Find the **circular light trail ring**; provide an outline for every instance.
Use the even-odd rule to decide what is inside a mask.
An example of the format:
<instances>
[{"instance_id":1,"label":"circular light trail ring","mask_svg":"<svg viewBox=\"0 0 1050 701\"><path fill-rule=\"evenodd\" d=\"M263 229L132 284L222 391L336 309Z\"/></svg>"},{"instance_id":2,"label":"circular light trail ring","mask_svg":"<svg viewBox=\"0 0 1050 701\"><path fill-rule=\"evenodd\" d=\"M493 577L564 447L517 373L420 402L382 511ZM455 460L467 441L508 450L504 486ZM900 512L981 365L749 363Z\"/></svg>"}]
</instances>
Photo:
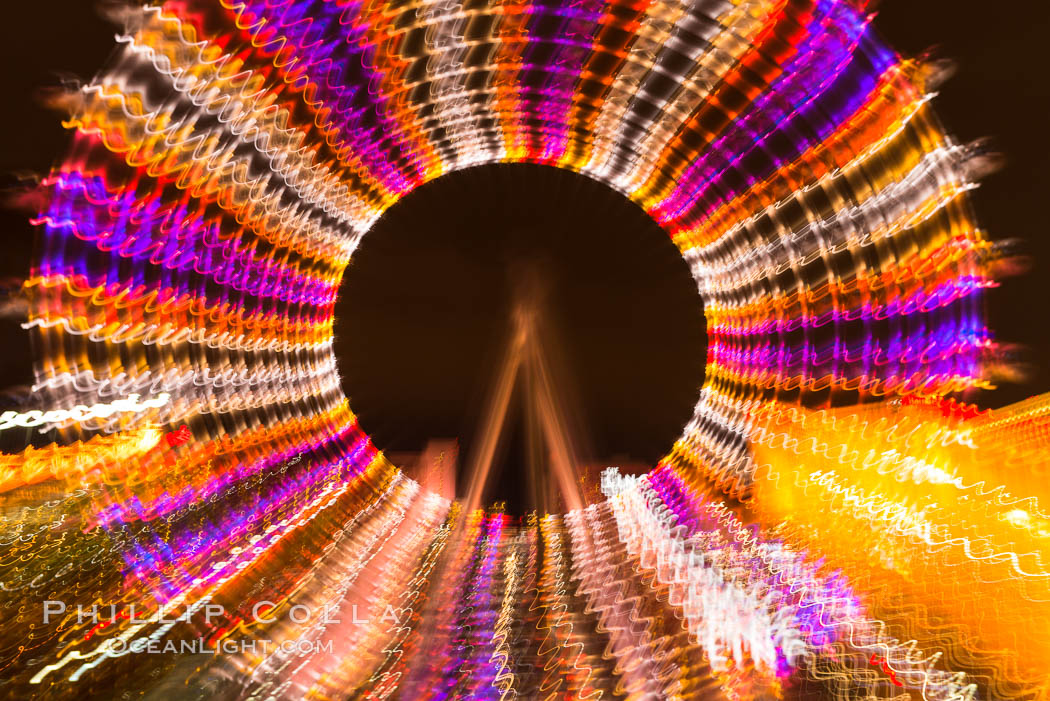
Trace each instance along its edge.
<instances>
[{"instance_id":1,"label":"circular light trail ring","mask_svg":"<svg viewBox=\"0 0 1050 701\"><path fill-rule=\"evenodd\" d=\"M1019 662L1012 631L983 625L974 607L994 582L1019 635L1046 620L1046 568L1026 555L1046 547L1038 493L1024 503L989 494L1032 494L996 464L1026 459L1045 475L1046 401L983 416L940 397L988 384L987 361L995 346L981 314L991 247L973 221L968 201L981 154L946 137L930 108L929 67L889 50L861 5L847 0L375 2L272 0L175 0L130 11L112 63L72 99L73 147L47 179L29 322L40 350L35 389L52 412L105 404L130 394L171 397L162 407L82 421L71 445L26 454L27 469L5 464L4 490L57 478L80 490L47 508L81 525L70 551L102 558L104 574L90 587L59 551L34 560L54 577L52 598L70 604L147 595L145 622L114 621L65 644L45 625L39 635L43 664L15 676L29 690L42 683L151 685L148 668L225 693L429 698L613 694L690 697L715 686L732 699L779 693L804 675L832 694L890 697L902 686L929 699L968 698L1002 679L1005 698L1047 690L1050 651L1043 639ZM493 162L550 164L600 180L642 206L679 246L703 297L709 340L705 386L680 440L646 478L604 475L605 503L568 514L513 520L499 513L468 513L421 488L384 459L361 431L341 391L332 348L333 310L340 279L358 243L385 210L419 185L456 170ZM102 641L160 643L191 628L211 639L274 643L272 647L221 655L195 673L170 656L140 667L107 654ZM157 451L157 424L190 426L192 441ZM288 619L289 611L341 605L343 622ZM904 610L878 594L889 587L917 608ZM735 512L721 501L722 492L749 505ZM186 615L185 630L165 622L172 611Z\"/></svg>"}]
</instances>

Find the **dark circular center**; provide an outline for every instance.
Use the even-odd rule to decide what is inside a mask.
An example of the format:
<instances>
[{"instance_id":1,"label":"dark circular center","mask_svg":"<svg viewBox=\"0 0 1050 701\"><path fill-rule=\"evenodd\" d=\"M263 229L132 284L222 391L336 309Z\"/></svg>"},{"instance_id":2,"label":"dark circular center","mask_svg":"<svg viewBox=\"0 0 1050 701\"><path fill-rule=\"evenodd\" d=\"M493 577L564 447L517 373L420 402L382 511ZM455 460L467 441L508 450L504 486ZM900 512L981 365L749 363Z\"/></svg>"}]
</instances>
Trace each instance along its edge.
<instances>
[{"instance_id":1,"label":"dark circular center","mask_svg":"<svg viewBox=\"0 0 1050 701\"><path fill-rule=\"evenodd\" d=\"M345 273L336 310L335 346L344 390L364 429L390 458L408 463L434 439L459 441L459 495L468 490L466 471L485 431L491 432L493 394L526 308L533 347L541 352L550 381L540 401L531 375L521 372L516 376L484 501L506 501L508 510L517 513L533 508L526 461L536 464L536 439L548 444L552 422L535 420L535 407L556 404L560 428L568 435L583 473L604 465L649 466L668 452L691 416L704 376L706 343L702 303L687 266L665 232L626 197L589 178L556 168L530 165L488 165L450 174L422 186L389 209L364 238Z\"/></svg>"}]
</instances>

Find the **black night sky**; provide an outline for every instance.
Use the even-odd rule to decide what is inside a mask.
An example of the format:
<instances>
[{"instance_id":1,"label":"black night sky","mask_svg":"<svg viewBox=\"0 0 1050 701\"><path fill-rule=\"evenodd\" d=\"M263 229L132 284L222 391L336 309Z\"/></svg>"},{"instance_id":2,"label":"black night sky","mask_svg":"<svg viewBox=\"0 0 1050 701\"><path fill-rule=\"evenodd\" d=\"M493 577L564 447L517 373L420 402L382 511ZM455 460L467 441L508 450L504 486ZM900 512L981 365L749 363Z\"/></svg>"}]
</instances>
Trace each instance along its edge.
<instances>
[{"instance_id":1,"label":"black night sky","mask_svg":"<svg viewBox=\"0 0 1050 701\"><path fill-rule=\"evenodd\" d=\"M351 405L379 447L420 451L428 438L459 438L462 458L470 456L513 327L513 312L523 286L542 299L544 334L540 340L554 367L560 400L578 428L581 459L609 460L620 455L652 463L666 453L691 416L702 381L706 352L702 303L686 264L669 238L638 206L600 183L557 168L527 165L491 165L459 172L425 185L394 206L363 240L346 273L337 310L336 352ZM515 503L516 477L524 472L523 396L519 385L497 462L503 476L499 498Z\"/></svg>"}]
</instances>

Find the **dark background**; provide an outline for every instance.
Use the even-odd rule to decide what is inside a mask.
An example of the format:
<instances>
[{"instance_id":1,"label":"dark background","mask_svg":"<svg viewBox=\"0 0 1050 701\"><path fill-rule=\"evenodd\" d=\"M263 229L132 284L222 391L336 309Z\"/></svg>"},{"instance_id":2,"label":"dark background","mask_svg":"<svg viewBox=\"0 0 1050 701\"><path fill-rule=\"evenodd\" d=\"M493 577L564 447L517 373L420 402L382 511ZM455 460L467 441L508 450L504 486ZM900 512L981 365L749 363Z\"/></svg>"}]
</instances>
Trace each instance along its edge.
<instances>
[{"instance_id":1,"label":"dark background","mask_svg":"<svg viewBox=\"0 0 1050 701\"><path fill-rule=\"evenodd\" d=\"M471 197L450 184L417 193L419 211L384 219L387 236L367 237L347 274L336 328L344 386L365 426L385 450L415 450L427 437L462 436L467 443L505 335L512 272L507 253L527 251L524 258L550 270L549 309L566 374L574 378L565 395L578 407L589 434L589 450L602 459L621 453L649 461L665 450L688 416L698 382L703 340L688 322L699 312L699 300L690 296L684 263L668 260L669 241L598 186L579 185L576 178L527 169L484 179L488 195L481 212L464 220ZM1050 390L1050 298L1050 253L1044 213L1048 200L1050 83L1045 36L1050 25L1050 3L1037 0L997 7L973 0L884 0L875 24L900 53L916 56L935 46L935 54L956 62L958 73L942 86L935 106L948 130L963 142L988 136L1005 157L1005 168L987 177L973 196L979 222L993 239L1021 239L1033 262L1028 275L1007 280L989 295L989 324L1000 342L1019 345L1018 360L1029 365L1027 382L1007 385L974 398L984 406L999 406ZM0 170L8 186L27 173L45 173L69 142L58 115L41 106L36 93L67 75L89 79L113 49L115 28L99 17L91 0L40 1L5 5L0 28L4 109L0 110ZM0 290L27 274L33 244L28 212L0 210L6 249L0 259ZM32 358L27 336L14 320L0 318L0 402L10 403L3 389L30 383ZM583 221L589 210L592 223L572 245L559 240L556 222ZM389 269L398 235L410 247L396 250L401 270L392 276ZM509 215L519 218L500 233L492 223ZM627 262L638 271L665 272L661 279L627 272ZM363 355L347 355L357 343L372 350ZM479 247L478 242L500 235L507 241ZM529 202L536 212L518 211Z\"/></svg>"},{"instance_id":2,"label":"dark background","mask_svg":"<svg viewBox=\"0 0 1050 701\"><path fill-rule=\"evenodd\" d=\"M1044 209L1050 193L1050 56L1045 35L1050 27L1050 3L1040 0L1027 0L1007 6L967 0L885 0L880 3L875 24L898 52L914 57L932 49L934 56L954 61L958 71L940 89L934 105L947 131L962 143L987 138L1005 158L1003 169L986 177L972 196L979 224L993 240L1022 239L1021 249L1031 261L1028 274L1002 281L1001 288L988 292L988 325L1000 343L1020 345L1015 356L1027 375L1025 383L1003 383L998 389L967 398L985 407L999 407L1050 390L1050 234Z\"/></svg>"},{"instance_id":3,"label":"dark background","mask_svg":"<svg viewBox=\"0 0 1050 701\"><path fill-rule=\"evenodd\" d=\"M86 83L101 66L114 48L115 27L102 20L91 0L62 0L58 2L32 2L4 3L0 10L0 93L3 104L0 110L0 182L4 187L4 196L0 204L0 230L2 234L3 250L0 256L0 290L6 291L28 276L32 256L34 231L28 220L37 213L11 208L10 197L30 177L44 175L63 154L69 144L69 133L60 125L63 116L41 105L40 91L59 86L63 79L78 75ZM19 326L24 319L0 318L0 410L17 405L32 382L32 356L28 333Z\"/></svg>"},{"instance_id":4,"label":"dark background","mask_svg":"<svg viewBox=\"0 0 1050 701\"><path fill-rule=\"evenodd\" d=\"M535 337L546 356L564 423L562 433L576 441L580 460L608 465L642 461L651 464L667 452L692 414L703 379L706 348L702 303L687 265L667 235L643 210L612 189L583 176L543 165L504 164L471 168L425 184L393 206L363 239L347 270L337 309L336 353L351 406L377 445L388 450L419 451L429 438L459 438L462 466L477 445L492 390L515 328L515 310L521 303L537 309L542 327ZM520 378L494 466L500 476L492 498L506 500L510 512L519 513L531 507L519 496L527 493L525 382ZM461 472L461 494L471 478Z\"/></svg>"}]
</instances>

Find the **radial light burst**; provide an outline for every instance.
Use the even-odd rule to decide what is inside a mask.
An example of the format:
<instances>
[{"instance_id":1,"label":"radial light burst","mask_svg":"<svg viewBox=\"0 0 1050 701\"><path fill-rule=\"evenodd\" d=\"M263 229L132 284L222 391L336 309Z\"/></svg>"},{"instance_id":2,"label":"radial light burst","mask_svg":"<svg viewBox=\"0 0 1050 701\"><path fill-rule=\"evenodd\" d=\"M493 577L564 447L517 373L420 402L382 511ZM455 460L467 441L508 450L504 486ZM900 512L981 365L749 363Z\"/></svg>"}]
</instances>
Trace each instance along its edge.
<instances>
[{"instance_id":1,"label":"radial light burst","mask_svg":"<svg viewBox=\"0 0 1050 701\"><path fill-rule=\"evenodd\" d=\"M984 322L982 296L998 253L975 223L967 198L984 166L983 152L947 137L930 107L938 71L887 48L862 2L846 0L536 1L173 0L124 10L116 54L91 83L64 97L73 146L42 183L37 256L25 285L37 357L33 412L3 414L0 425L58 432L54 444L1 457L3 622L0 685L4 697L539 699L786 698L1045 699L1050 697L1049 398L989 412L950 399L991 386L996 345ZM706 376L692 419L664 459L643 477L604 472L601 500L566 514L509 515L496 508L475 511L423 488L386 459L363 432L342 393L333 352L333 311L341 277L361 239L382 213L420 185L458 170L489 163L536 163L560 167L605 183L645 209L678 246L703 296L709 341Z\"/></svg>"}]
</instances>

